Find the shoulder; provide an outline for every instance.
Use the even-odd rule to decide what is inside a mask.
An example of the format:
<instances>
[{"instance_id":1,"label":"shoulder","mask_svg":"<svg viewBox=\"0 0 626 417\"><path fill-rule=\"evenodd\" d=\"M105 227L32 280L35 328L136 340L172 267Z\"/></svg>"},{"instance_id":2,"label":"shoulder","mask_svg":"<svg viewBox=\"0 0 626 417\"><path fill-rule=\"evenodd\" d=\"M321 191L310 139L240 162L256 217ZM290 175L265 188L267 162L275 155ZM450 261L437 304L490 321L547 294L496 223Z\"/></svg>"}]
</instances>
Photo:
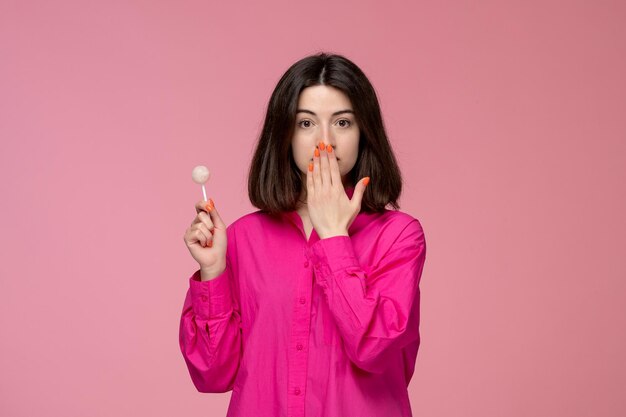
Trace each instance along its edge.
<instances>
[{"instance_id":1,"label":"shoulder","mask_svg":"<svg viewBox=\"0 0 626 417\"><path fill-rule=\"evenodd\" d=\"M231 233L235 233L236 231L240 231L253 229L259 226L266 226L268 223L281 221L280 220L270 216L266 213L260 210L259 210L242 215L242 216L237 219L227 226L227 230Z\"/></svg>"},{"instance_id":2,"label":"shoulder","mask_svg":"<svg viewBox=\"0 0 626 417\"><path fill-rule=\"evenodd\" d=\"M378 217L377 221L381 222L386 228L399 234L407 232L414 232L418 231L423 233L423 228L421 222L415 217L405 212L398 210L391 210L385 209L384 212L373 214L374 217Z\"/></svg>"},{"instance_id":3,"label":"shoulder","mask_svg":"<svg viewBox=\"0 0 626 417\"><path fill-rule=\"evenodd\" d=\"M386 236L390 246L405 245L417 247L421 246L425 246L425 236L422 224L417 218L405 212L397 210L387 210L378 214L380 223L379 226Z\"/></svg>"}]
</instances>

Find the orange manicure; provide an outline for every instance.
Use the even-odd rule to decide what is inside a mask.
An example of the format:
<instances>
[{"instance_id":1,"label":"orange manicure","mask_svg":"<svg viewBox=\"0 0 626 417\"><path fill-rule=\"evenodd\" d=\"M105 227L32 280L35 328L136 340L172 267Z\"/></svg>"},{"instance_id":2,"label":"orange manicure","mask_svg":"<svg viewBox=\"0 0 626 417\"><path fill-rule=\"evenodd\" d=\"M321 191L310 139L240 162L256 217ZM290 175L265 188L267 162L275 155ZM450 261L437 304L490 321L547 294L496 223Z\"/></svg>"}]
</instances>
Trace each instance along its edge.
<instances>
[{"instance_id":1,"label":"orange manicure","mask_svg":"<svg viewBox=\"0 0 626 417\"><path fill-rule=\"evenodd\" d=\"M314 166L313 162L310 162L308 168L309 171L313 171L314 167Z\"/></svg>"},{"instance_id":2,"label":"orange manicure","mask_svg":"<svg viewBox=\"0 0 626 417\"><path fill-rule=\"evenodd\" d=\"M325 145L323 141L320 141L319 145L319 149L320 151L324 149L325 147Z\"/></svg>"},{"instance_id":3,"label":"orange manicure","mask_svg":"<svg viewBox=\"0 0 626 417\"><path fill-rule=\"evenodd\" d=\"M320 150L317 148L316 148L314 153L316 157L319 157L320 155Z\"/></svg>"},{"instance_id":4,"label":"orange manicure","mask_svg":"<svg viewBox=\"0 0 626 417\"><path fill-rule=\"evenodd\" d=\"M332 153L332 146L330 145L328 145L327 144L326 149L328 153Z\"/></svg>"},{"instance_id":5,"label":"orange manicure","mask_svg":"<svg viewBox=\"0 0 626 417\"><path fill-rule=\"evenodd\" d=\"M363 180L364 184L365 185L367 186L370 180L370 177L367 177Z\"/></svg>"}]
</instances>

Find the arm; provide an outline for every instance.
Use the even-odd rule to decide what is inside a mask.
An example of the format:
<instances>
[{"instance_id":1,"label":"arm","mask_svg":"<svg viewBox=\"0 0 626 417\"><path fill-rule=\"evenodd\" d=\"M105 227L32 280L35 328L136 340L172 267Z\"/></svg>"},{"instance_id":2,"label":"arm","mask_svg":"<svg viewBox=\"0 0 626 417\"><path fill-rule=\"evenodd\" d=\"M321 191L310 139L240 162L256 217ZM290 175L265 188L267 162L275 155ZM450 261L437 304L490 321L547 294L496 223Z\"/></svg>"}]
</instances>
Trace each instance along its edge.
<instances>
[{"instance_id":1,"label":"arm","mask_svg":"<svg viewBox=\"0 0 626 417\"><path fill-rule=\"evenodd\" d=\"M349 236L335 236L320 240L312 246L314 267L316 274L316 283L321 286L342 338L347 355L354 364L366 371L380 373L384 371L389 357L399 353L401 349L413 342L419 343L419 307L420 295L419 284L425 260L426 246L423 230L419 222L414 218L402 230L393 244L377 265L367 275L359 264Z\"/></svg>"},{"instance_id":2,"label":"arm","mask_svg":"<svg viewBox=\"0 0 626 417\"><path fill-rule=\"evenodd\" d=\"M193 383L199 392L226 392L232 389L239 367L242 348L241 317L237 291L232 287L234 280L233 261L229 255L234 251L229 244L226 256L226 267L222 274L208 281L201 281L200 269L189 278L189 285L181 315L179 335L179 344ZM229 243L232 238L229 234Z\"/></svg>"}]
</instances>

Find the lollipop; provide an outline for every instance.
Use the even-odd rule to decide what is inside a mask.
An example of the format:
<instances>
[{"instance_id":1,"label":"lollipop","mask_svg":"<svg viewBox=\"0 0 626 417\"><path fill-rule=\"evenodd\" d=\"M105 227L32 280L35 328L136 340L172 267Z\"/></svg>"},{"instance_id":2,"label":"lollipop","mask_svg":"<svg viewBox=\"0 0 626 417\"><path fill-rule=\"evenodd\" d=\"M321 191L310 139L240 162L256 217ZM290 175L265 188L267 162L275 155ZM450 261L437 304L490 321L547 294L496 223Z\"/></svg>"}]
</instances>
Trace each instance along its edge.
<instances>
[{"instance_id":1,"label":"lollipop","mask_svg":"<svg viewBox=\"0 0 626 417\"><path fill-rule=\"evenodd\" d=\"M206 183L210 176L209 170L204 165L199 165L194 168L192 172L192 178L195 183L202 185L202 189L204 198L204 201L207 201L207 197L205 188L204 183Z\"/></svg>"}]
</instances>

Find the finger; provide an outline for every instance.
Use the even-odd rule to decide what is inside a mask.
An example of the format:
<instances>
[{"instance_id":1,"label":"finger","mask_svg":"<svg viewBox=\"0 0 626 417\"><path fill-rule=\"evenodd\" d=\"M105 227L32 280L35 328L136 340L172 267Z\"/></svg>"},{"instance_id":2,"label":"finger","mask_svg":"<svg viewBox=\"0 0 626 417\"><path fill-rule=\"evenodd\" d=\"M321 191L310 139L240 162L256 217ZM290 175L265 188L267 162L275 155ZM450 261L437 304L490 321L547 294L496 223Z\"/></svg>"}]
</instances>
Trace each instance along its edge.
<instances>
[{"instance_id":1,"label":"finger","mask_svg":"<svg viewBox=\"0 0 626 417\"><path fill-rule=\"evenodd\" d=\"M329 163L327 154L326 150L326 146L323 141L320 144L320 167L321 167L320 171L322 179L322 187L330 187L332 186L329 168Z\"/></svg>"},{"instance_id":2,"label":"finger","mask_svg":"<svg viewBox=\"0 0 626 417\"><path fill-rule=\"evenodd\" d=\"M209 200L211 204L210 217L215 228L225 231L227 228L226 224L225 224L220 215L219 212L215 206L215 205L214 201L210 198Z\"/></svg>"},{"instance_id":3,"label":"finger","mask_svg":"<svg viewBox=\"0 0 626 417\"><path fill-rule=\"evenodd\" d=\"M202 222L201 217L200 217L202 213L208 215L207 213L202 210L200 210L196 216L194 218L191 224L192 226L198 223Z\"/></svg>"},{"instance_id":4,"label":"finger","mask_svg":"<svg viewBox=\"0 0 626 417\"><path fill-rule=\"evenodd\" d=\"M206 212L208 212L209 211L210 203L209 201L199 200L195 205L195 209L197 213L197 214L203 211Z\"/></svg>"},{"instance_id":5,"label":"finger","mask_svg":"<svg viewBox=\"0 0 626 417\"><path fill-rule=\"evenodd\" d=\"M358 181L356 185L352 196L351 201L356 207L361 207L362 201L366 188L366 187L370 180L370 177L365 177Z\"/></svg>"},{"instance_id":6,"label":"finger","mask_svg":"<svg viewBox=\"0 0 626 417\"><path fill-rule=\"evenodd\" d=\"M314 195L314 188L313 175L314 163L312 160L309 164L307 171L306 180L307 194L307 198Z\"/></svg>"},{"instance_id":7,"label":"finger","mask_svg":"<svg viewBox=\"0 0 626 417\"><path fill-rule=\"evenodd\" d=\"M213 232L214 226L213 222L210 217L206 212L202 211L194 218L194 220L192 224L193 225L197 223L203 223L212 234Z\"/></svg>"},{"instance_id":8,"label":"finger","mask_svg":"<svg viewBox=\"0 0 626 417\"><path fill-rule=\"evenodd\" d=\"M321 190L322 182L320 174L320 152L318 147L317 146L314 152L314 162L313 177L314 189L317 190Z\"/></svg>"},{"instance_id":9,"label":"finger","mask_svg":"<svg viewBox=\"0 0 626 417\"><path fill-rule=\"evenodd\" d=\"M341 175L336 156L334 151L331 145L327 145L326 149L327 151L329 163L330 171L331 181L334 187L342 185Z\"/></svg>"},{"instance_id":10,"label":"finger","mask_svg":"<svg viewBox=\"0 0 626 417\"><path fill-rule=\"evenodd\" d=\"M210 230L202 223L197 224L197 229L201 231L205 238L205 242L204 246L210 245L210 243L213 239L213 236Z\"/></svg>"},{"instance_id":11,"label":"finger","mask_svg":"<svg viewBox=\"0 0 626 417\"><path fill-rule=\"evenodd\" d=\"M195 240L199 242L201 246L205 247L207 242L207 238L205 234L200 229L196 227L194 231L193 230L192 235L195 239Z\"/></svg>"}]
</instances>

